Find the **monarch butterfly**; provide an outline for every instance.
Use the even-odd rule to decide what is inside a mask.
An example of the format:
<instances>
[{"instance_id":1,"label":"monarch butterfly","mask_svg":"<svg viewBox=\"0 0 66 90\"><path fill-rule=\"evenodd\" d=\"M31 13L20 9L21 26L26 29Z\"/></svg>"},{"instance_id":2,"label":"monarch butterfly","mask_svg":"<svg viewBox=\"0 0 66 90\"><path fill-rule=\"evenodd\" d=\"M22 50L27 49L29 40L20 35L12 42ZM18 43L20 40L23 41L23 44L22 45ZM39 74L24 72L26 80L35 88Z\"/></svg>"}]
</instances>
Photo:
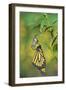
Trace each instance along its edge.
<instances>
[{"instance_id":1,"label":"monarch butterfly","mask_svg":"<svg viewBox=\"0 0 66 90\"><path fill-rule=\"evenodd\" d=\"M43 51L40 44L38 44L38 41L36 37L33 39L33 44L32 48L36 49L35 50L34 56L32 61L33 65L37 67L42 73L44 72L45 74L46 68L46 60L44 56Z\"/></svg>"}]
</instances>

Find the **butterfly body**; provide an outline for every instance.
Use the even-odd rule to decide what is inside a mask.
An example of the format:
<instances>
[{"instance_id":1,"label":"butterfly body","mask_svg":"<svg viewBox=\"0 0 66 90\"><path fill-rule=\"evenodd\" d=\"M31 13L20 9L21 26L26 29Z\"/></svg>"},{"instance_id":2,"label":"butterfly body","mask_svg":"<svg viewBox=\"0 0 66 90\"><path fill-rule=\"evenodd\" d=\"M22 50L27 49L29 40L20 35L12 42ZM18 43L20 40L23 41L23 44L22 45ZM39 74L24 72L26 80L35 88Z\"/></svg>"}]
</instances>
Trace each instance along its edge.
<instances>
[{"instance_id":1,"label":"butterfly body","mask_svg":"<svg viewBox=\"0 0 66 90\"><path fill-rule=\"evenodd\" d=\"M43 51L41 47L41 45L38 45L36 48L36 49L32 63L33 63L33 65L37 67L37 68L43 72L45 72L46 64L46 60L44 56Z\"/></svg>"}]
</instances>

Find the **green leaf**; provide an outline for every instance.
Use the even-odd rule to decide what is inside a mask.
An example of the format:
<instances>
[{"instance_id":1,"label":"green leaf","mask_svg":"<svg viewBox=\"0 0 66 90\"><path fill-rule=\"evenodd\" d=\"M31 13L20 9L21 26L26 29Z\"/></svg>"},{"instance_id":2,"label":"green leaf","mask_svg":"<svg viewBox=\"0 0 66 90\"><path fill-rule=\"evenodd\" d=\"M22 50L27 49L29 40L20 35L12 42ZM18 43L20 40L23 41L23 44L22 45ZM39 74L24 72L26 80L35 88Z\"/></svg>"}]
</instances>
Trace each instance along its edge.
<instances>
[{"instance_id":1,"label":"green leaf","mask_svg":"<svg viewBox=\"0 0 66 90\"><path fill-rule=\"evenodd\" d=\"M53 39L51 45L52 47L54 44L54 43L57 39L57 34Z\"/></svg>"}]
</instances>

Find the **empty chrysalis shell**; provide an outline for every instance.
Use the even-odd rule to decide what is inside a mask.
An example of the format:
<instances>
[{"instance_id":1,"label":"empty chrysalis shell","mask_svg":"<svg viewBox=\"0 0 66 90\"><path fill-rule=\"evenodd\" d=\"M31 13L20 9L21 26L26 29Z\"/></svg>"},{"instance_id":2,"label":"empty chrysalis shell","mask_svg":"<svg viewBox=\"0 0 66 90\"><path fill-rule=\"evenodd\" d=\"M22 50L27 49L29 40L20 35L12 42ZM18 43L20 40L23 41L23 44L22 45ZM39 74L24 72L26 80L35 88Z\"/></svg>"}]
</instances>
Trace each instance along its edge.
<instances>
[{"instance_id":1,"label":"empty chrysalis shell","mask_svg":"<svg viewBox=\"0 0 66 90\"><path fill-rule=\"evenodd\" d=\"M32 43L32 49L36 49L35 48L38 43L38 39L35 37L34 36Z\"/></svg>"}]
</instances>

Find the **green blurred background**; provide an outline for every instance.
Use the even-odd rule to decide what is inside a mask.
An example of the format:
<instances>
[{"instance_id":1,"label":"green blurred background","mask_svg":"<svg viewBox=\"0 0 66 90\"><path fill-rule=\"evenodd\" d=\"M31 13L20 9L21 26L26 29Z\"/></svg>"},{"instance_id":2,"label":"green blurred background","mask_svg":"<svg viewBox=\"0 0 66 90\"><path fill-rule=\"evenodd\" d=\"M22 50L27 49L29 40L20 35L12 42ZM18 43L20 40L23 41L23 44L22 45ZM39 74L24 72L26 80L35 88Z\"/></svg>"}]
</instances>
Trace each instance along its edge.
<instances>
[{"instance_id":1,"label":"green blurred background","mask_svg":"<svg viewBox=\"0 0 66 90\"><path fill-rule=\"evenodd\" d=\"M52 13L36 13L32 12L34 13L30 12L20 12L20 75L21 79L23 77L38 77L43 76L41 72L35 67L32 65L32 61L34 56L35 51L31 48L32 42L34 35L39 34L38 39L42 47L44 54L44 55L46 59L46 75L44 76L56 76L58 73L58 44L57 35L56 35L58 32L58 16L55 12L54 14ZM40 31L41 29L41 33L40 35Z\"/></svg>"}]
</instances>

